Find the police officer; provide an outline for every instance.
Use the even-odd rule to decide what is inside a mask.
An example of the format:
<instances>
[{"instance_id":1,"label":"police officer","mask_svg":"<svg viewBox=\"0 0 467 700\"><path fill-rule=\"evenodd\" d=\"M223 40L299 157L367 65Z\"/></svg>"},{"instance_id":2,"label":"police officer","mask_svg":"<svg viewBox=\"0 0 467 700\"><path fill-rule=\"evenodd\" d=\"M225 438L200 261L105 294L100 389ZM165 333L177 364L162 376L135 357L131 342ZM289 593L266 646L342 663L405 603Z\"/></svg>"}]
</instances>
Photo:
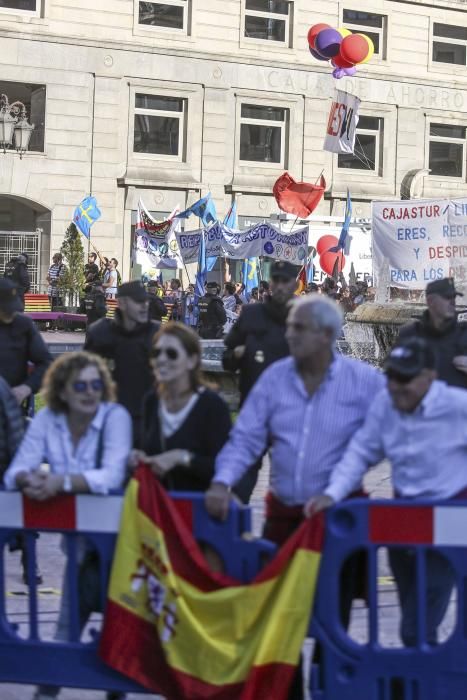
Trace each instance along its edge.
<instances>
[{"instance_id":1,"label":"police officer","mask_svg":"<svg viewBox=\"0 0 467 700\"><path fill-rule=\"evenodd\" d=\"M104 289L100 280L91 285L89 285L84 299L84 308L87 318L87 323L88 327L97 320L106 316L106 311L105 294Z\"/></svg>"},{"instance_id":2,"label":"police officer","mask_svg":"<svg viewBox=\"0 0 467 700\"><path fill-rule=\"evenodd\" d=\"M200 337L204 339L218 339L222 338L224 325L227 321L227 317L222 300L219 295L220 287L216 282L212 281L207 283L206 288L206 294L199 299L198 306L199 313L198 330Z\"/></svg>"},{"instance_id":3,"label":"police officer","mask_svg":"<svg viewBox=\"0 0 467 700\"><path fill-rule=\"evenodd\" d=\"M429 283L426 288L426 297L427 307L421 318L402 327L399 336L399 340L405 340L412 337L422 338L426 341L436 356L436 369L438 378L450 385L467 389L467 322L458 320L456 309L456 296L464 296L456 290L454 278L443 278Z\"/></svg>"},{"instance_id":4,"label":"police officer","mask_svg":"<svg viewBox=\"0 0 467 700\"><path fill-rule=\"evenodd\" d=\"M297 277L299 269L287 261L278 261L271 266L271 278L268 295L264 295L262 303L244 305L238 320L224 340L226 348L223 357L223 367L228 371L240 371L239 385L241 405L245 400L247 395L262 372L272 363L290 354L285 335L288 304L297 288ZM258 471L261 465L261 459L257 464L253 465L234 489L235 493L246 503L249 499L256 483Z\"/></svg>"},{"instance_id":5,"label":"police officer","mask_svg":"<svg viewBox=\"0 0 467 700\"><path fill-rule=\"evenodd\" d=\"M24 294L30 291L30 282L29 273L27 268L28 254L23 252L16 257L10 260L5 267L4 277L8 279L15 284L19 292L24 308Z\"/></svg>"}]
</instances>

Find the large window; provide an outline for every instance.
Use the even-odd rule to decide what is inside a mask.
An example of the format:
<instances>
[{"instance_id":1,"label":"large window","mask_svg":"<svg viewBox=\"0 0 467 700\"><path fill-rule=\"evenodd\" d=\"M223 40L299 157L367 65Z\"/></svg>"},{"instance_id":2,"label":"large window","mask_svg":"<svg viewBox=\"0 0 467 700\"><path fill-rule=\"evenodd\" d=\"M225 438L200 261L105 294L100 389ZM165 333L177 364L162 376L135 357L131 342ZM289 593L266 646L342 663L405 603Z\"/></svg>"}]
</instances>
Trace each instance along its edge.
<instances>
[{"instance_id":1,"label":"large window","mask_svg":"<svg viewBox=\"0 0 467 700\"><path fill-rule=\"evenodd\" d=\"M361 116L356 131L356 136L354 154L338 154L338 167L344 169L360 170L373 172L378 175L382 175L383 161L383 135L384 119L377 117Z\"/></svg>"},{"instance_id":2,"label":"large window","mask_svg":"<svg viewBox=\"0 0 467 700\"><path fill-rule=\"evenodd\" d=\"M184 156L185 131L186 127L186 100L181 98L137 93L135 99L134 140L134 152L148 154L153 154L183 160Z\"/></svg>"},{"instance_id":3,"label":"large window","mask_svg":"<svg viewBox=\"0 0 467 700\"><path fill-rule=\"evenodd\" d=\"M343 9L343 22L346 28L355 33L363 33L373 40L375 51L375 55L385 59L386 32L387 20L386 16L378 14L363 11Z\"/></svg>"},{"instance_id":4,"label":"large window","mask_svg":"<svg viewBox=\"0 0 467 700\"><path fill-rule=\"evenodd\" d=\"M466 66L467 35L467 27L453 25L449 25L435 22L433 28L433 40L432 61L437 62Z\"/></svg>"},{"instance_id":5,"label":"large window","mask_svg":"<svg viewBox=\"0 0 467 700\"><path fill-rule=\"evenodd\" d=\"M284 44L288 46L290 42L290 24L292 7L292 3L287 0L245 0L245 19L244 36L249 39L271 41Z\"/></svg>"},{"instance_id":6,"label":"large window","mask_svg":"<svg viewBox=\"0 0 467 700\"><path fill-rule=\"evenodd\" d=\"M140 0L138 10L138 21L140 25L178 31L187 33L188 21L188 9L189 0L165 0L162 2L144 2Z\"/></svg>"},{"instance_id":7,"label":"large window","mask_svg":"<svg viewBox=\"0 0 467 700\"><path fill-rule=\"evenodd\" d=\"M462 178L465 178L465 164L466 156L465 152L466 136L466 127L462 126L434 123L430 123L429 148L429 168L432 175Z\"/></svg>"},{"instance_id":8,"label":"large window","mask_svg":"<svg viewBox=\"0 0 467 700\"><path fill-rule=\"evenodd\" d=\"M25 12L34 13L38 12L40 3L39 0L0 0L0 10L9 10Z\"/></svg>"},{"instance_id":9,"label":"large window","mask_svg":"<svg viewBox=\"0 0 467 700\"><path fill-rule=\"evenodd\" d=\"M18 101L22 102L25 106L28 120L35 127L31 135L28 151L44 152L45 127L46 87L43 85L0 81L0 93L6 95L10 105Z\"/></svg>"},{"instance_id":10,"label":"large window","mask_svg":"<svg viewBox=\"0 0 467 700\"><path fill-rule=\"evenodd\" d=\"M273 164L285 167L287 136L288 109L278 107L249 104L242 104L240 119L240 161Z\"/></svg>"}]
</instances>

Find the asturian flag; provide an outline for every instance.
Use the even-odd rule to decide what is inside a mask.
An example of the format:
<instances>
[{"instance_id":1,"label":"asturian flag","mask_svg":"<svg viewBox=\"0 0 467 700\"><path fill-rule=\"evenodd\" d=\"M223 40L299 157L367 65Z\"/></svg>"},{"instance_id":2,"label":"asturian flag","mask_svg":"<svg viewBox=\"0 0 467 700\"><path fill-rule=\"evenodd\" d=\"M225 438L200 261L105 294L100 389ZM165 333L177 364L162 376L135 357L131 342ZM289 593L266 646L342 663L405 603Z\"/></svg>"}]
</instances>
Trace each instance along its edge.
<instances>
[{"instance_id":1,"label":"asturian flag","mask_svg":"<svg viewBox=\"0 0 467 700\"><path fill-rule=\"evenodd\" d=\"M74 214L73 221L78 229L86 238L90 239L90 230L93 223L101 217L101 212L98 207L96 198L90 195L84 198L80 204L76 208Z\"/></svg>"},{"instance_id":2,"label":"asturian flag","mask_svg":"<svg viewBox=\"0 0 467 700\"><path fill-rule=\"evenodd\" d=\"M100 656L111 667L140 683L150 691L175 700L257 700L261 699L286 700L300 658L302 645L308 628L318 573L324 533L324 520L319 517L306 520L279 551L275 557L249 584L210 571L187 523L190 519L189 503L184 503L183 516L147 467L139 467L127 487L108 594L108 599L100 645Z\"/></svg>"}]
</instances>

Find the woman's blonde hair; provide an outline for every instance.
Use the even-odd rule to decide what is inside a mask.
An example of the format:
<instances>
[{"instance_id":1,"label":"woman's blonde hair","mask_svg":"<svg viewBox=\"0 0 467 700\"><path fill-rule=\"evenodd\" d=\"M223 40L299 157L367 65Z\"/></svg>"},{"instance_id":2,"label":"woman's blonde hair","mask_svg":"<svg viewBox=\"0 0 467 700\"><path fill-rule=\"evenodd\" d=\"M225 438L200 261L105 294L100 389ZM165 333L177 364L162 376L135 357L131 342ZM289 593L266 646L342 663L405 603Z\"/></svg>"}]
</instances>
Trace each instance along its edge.
<instances>
[{"instance_id":1,"label":"woman's blonde hair","mask_svg":"<svg viewBox=\"0 0 467 700\"><path fill-rule=\"evenodd\" d=\"M166 324L162 325L158 332L153 336L152 347L155 348L159 339L165 335L169 335L178 339L189 356L197 358L194 368L189 372L190 376L190 382L192 390L195 391L201 386L205 385L201 375L201 347L198 335L189 327L179 322L171 321Z\"/></svg>"},{"instance_id":2,"label":"woman's blonde hair","mask_svg":"<svg viewBox=\"0 0 467 700\"><path fill-rule=\"evenodd\" d=\"M68 406L63 400L60 395L67 383L73 375L90 366L94 366L98 371L103 384L102 397L102 401L115 401L115 387L108 368L103 359L96 355L88 352L81 351L61 354L50 366L44 377L41 393L47 406L56 413L67 412Z\"/></svg>"}]
</instances>

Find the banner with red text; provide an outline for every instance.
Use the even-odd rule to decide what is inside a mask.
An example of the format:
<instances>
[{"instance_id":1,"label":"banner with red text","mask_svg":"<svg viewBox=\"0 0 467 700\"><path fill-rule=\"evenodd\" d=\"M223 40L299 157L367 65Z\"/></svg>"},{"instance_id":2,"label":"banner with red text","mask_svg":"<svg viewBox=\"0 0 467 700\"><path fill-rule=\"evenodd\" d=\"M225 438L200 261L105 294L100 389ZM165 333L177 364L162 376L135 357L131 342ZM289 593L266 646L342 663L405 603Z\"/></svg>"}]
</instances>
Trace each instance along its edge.
<instances>
[{"instance_id":1,"label":"banner with red text","mask_svg":"<svg viewBox=\"0 0 467 700\"><path fill-rule=\"evenodd\" d=\"M361 100L357 97L349 93L337 89L331 108L329 116L324 144L324 150L336 153L354 153L356 134L356 130L358 122L358 111Z\"/></svg>"},{"instance_id":2,"label":"banner with red text","mask_svg":"<svg viewBox=\"0 0 467 700\"><path fill-rule=\"evenodd\" d=\"M459 285L467 283L467 199L438 199L432 200L385 201L372 203L373 261L376 285L421 290L430 282L445 277L454 277Z\"/></svg>"}]
</instances>

